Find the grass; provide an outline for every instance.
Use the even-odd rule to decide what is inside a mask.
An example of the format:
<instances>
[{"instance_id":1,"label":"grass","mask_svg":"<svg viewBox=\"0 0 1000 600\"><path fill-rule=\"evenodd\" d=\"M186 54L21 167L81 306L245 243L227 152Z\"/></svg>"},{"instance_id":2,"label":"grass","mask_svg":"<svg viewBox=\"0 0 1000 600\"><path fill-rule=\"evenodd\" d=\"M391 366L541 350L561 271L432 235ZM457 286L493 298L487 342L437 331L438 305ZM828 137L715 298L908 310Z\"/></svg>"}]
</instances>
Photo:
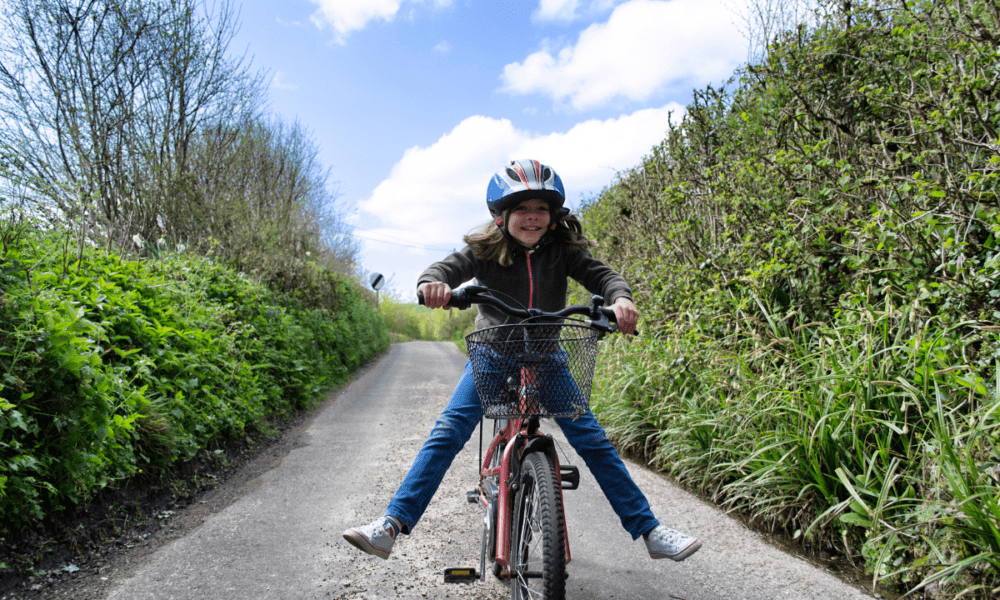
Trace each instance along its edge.
<instances>
[{"instance_id":1,"label":"grass","mask_svg":"<svg viewBox=\"0 0 1000 600\"><path fill-rule=\"evenodd\" d=\"M940 597L991 597L1000 591L1000 506L997 495L1000 461L997 443L1000 381L995 364L974 365L975 341L995 334L972 323L946 324L885 303L877 308L863 301L853 310L842 312L837 323L796 323L794 314L779 318L763 309L735 315L729 337L710 337L695 318L681 319L645 338L610 341L595 380L594 411L622 449L641 453L653 464L732 511L739 511L763 528L788 534L813 548L839 553L864 565L874 580L911 593L934 584Z\"/></svg>"},{"instance_id":2,"label":"grass","mask_svg":"<svg viewBox=\"0 0 1000 600\"><path fill-rule=\"evenodd\" d=\"M393 343L421 340L454 341L464 353L465 349L464 335L473 330L477 310L433 310L417 304L405 302L387 293L380 303L379 309Z\"/></svg>"}]
</instances>

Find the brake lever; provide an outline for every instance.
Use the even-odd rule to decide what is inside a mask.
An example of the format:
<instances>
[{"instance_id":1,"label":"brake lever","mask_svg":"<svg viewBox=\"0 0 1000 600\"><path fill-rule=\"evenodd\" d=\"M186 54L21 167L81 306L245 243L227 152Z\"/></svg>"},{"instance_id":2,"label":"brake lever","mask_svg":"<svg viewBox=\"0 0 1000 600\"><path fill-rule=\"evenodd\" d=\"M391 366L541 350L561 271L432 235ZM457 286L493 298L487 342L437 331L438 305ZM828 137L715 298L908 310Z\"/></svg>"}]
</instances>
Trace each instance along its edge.
<instances>
[{"instance_id":1,"label":"brake lever","mask_svg":"<svg viewBox=\"0 0 1000 600\"><path fill-rule=\"evenodd\" d=\"M613 333L619 330L619 326L617 322L611 322L608 313L614 314L613 310L609 308L603 308L604 300L601 296L596 295L591 297L591 319L588 319L589 325L605 333ZM631 335L639 335L637 328Z\"/></svg>"}]
</instances>

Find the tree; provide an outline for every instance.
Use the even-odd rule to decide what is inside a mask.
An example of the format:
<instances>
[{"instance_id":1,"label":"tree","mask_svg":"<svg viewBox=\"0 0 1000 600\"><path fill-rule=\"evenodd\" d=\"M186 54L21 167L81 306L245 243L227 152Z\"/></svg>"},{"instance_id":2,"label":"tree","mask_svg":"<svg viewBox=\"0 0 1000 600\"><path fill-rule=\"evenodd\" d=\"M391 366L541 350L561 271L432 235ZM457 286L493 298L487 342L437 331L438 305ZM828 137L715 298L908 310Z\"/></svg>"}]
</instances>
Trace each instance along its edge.
<instances>
[{"instance_id":1,"label":"tree","mask_svg":"<svg viewBox=\"0 0 1000 600\"><path fill-rule=\"evenodd\" d=\"M190 196L187 184L191 171L190 158L192 143L201 132L212 130L218 135L224 132L233 139L259 115L265 100L264 73L254 73L242 58L227 58L230 45L238 30L237 16L228 2L200 14L196 0L168 0L165 7L165 17L157 35L158 52L152 67L156 75L148 79L144 90L145 96L157 99L151 106L151 113L143 124L143 136L152 142L147 160L149 169L157 175L154 186L149 191L150 203L156 207L156 214L164 216L165 203L172 203L174 217L179 217L177 203ZM178 226L166 218L145 228L151 235L175 233Z\"/></svg>"},{"instance_id":2,"label":"tree","mask_svg":"<svg viewBox=\"0 0 1000 600\"><path fill-rule=\"evenodd\" d=\"M65 216L78 216L92 206L91 216L108 239L129 239L134 232L153 240L165 225L160 207L174 180L185 173L189 144L196 131L213 123L233 121L260 109L263 95L263 75L252 75L243 61L225 56L237 25L230 5L221 4L217 13L200 13L195 0L9 0L1 25L10 34L0 48L0 134L0 153L20 171L39 199L51 200Z\"/></svg>"},{"instance_id":3,"label":"tree","mask_svg":"<svg viewBox=\"0 0 1000 600\"><path fill-rule=\"evenodd\" d=\"M277 272L279 263L315 256L344 273L352 273L358 248L344 226L327 170L319 163L317 147L301 124L286 125L265 115L265 74L253 72L244 57L231 57L229 47L238 29L237 16L228 0L209 6L195 0L8 0L0 25L8 34L0 46L0 154L8 167L6 183L25 185L32 202L52 204L60 217L84 221L81 230L113 247L162 239L220 253L251 270Z\"/></svg>"},{"instance_id":4,"label":"tree","mask_svg":"<svg viewBox=\"0 0 1000 600\"><path fill-rule=\"evenodd\" d=\"M171 222L179 225L186 216L186 226L175 229L171 234L195 244L219 244L220 251L244 267L271 265L307 256L343 273L352 273L358 251L355 240L351 237L336 204L337 195L329 183L330 171L319 161L319 149L300 122L287 124L278 119L258 118L241 123L235 131L221 125L205 130L192 141L190 159L193 176L185 178L184 190L171 194L174 203Z\"/></svg>"},{"instance_id":5,"label":"tree","mask_svg":"<svg viewBox=\"0 0 1000 600\"><path fill-rule=\"evenodd\" d=\"M142 111L146 100L141 92L152 48L145 42L158 17L155 6L134 0L112 3L95 0L73 3L66 0L9 0L2 23L5 32L0 61L0 112L3 116L0 150L6 162L16 168L38 197L50 199L67 216L80 213L92 198L104 225L132 217L127 207L134 199L135 182L131 180L137 170L126 167L136 158L135 135L136 113Z\"/></svg>"},{"instance_id":6,"label":"tree","mask_svg":"<svg viewBox=\"0 0 1000 600\"><path fill-rule=\"evenodd\" d=\"M747 59L749 63L761 63L766 55L768 47L780 33L793 30L801 24L809 24L815 22L815 15L824 0L751 0L734 9L741 22L740 28L748 43Z\"/></svg>"}]
</instances>

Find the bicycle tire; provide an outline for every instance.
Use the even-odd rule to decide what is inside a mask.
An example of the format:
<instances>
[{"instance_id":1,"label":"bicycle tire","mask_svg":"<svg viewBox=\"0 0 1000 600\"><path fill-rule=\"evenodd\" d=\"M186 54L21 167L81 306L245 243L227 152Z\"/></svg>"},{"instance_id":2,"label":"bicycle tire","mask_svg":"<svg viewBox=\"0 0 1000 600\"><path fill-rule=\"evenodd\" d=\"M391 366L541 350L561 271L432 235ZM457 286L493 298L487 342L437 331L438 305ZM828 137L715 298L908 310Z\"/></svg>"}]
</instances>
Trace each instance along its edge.
<instances>
[{"instance_id":1,"label":"bicycle tire","mask_svg":"<svg viewBox=\"0 0 1000 600\"><path fill-rule=\"evenodd\" d=\"M522 460L522 477L516 499L513 523L511 554L511 599L516 600L563 600L565 596L565 564L564 517L560 491L554 465L546 453L532 452Z\"/></svg>"}]
</instances>

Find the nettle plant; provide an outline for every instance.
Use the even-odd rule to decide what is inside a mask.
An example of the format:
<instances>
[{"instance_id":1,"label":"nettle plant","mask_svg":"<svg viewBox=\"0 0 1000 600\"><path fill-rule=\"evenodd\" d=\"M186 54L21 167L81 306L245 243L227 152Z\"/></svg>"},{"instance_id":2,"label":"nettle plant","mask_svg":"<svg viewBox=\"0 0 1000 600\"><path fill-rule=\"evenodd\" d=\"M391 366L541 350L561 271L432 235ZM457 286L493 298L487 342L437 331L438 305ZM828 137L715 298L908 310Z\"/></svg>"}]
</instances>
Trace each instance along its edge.
<instances>
[{"instance_id":1,"label":"nettle plant","mask_svg":"<svg viewBox=\"0 0 1000 600\"><path fill-rule=\"evenodd\" d=\"M267 419L316 403L325 391L345 380L351 371L389 344L380 315L353 286L337 275L309 302L293 294L274 290L215 261L194 255L163 253L155 260L139 261L87 247L70 252L61 231L30 232L23 228L16 236L6 236L0 266L4 294L0 306L0 508L9 533L88 501L99 491L133 477L167 474L174 463L194 458L218 440L268 429Z\"/></svg>"}]
</instances>

